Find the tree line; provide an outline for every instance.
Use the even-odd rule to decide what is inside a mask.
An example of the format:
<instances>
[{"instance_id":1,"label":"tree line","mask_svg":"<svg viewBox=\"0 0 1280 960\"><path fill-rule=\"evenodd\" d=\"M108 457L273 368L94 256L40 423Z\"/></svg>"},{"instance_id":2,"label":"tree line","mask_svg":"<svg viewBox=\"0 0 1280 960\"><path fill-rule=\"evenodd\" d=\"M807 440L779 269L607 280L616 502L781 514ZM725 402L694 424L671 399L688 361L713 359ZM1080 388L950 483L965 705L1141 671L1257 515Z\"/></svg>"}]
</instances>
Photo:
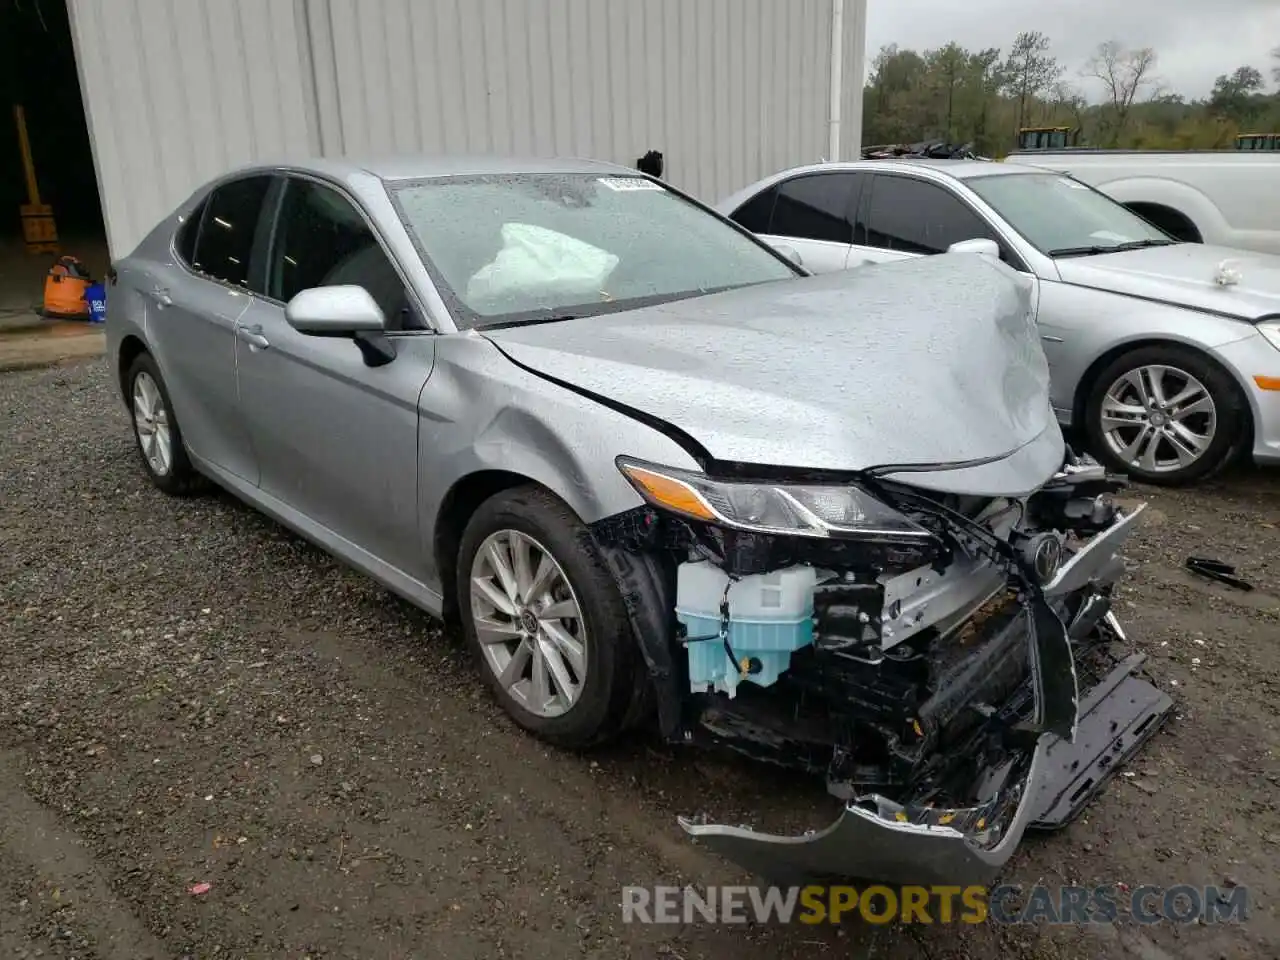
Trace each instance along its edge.
<instances>
[{"instance_id":1,"label":"tree line","mask_svg":"<svg viewBox=\"0 0 1280 960\"><path fill-rule=\"evenodd\" d=\"M1269 91L1268 79L1280 88L1280 46L1273 50L1266 74L1255 65L1242 65L1218 77L1208 98L1190 99L1168 88L1159 76L1157 52L1150 47L1134 48L1114 40L1101 43L1081 69L1072 73L1053 55L1050 38L1035 31L1019 33L1006 53L997 47L971 51L954 43L921 52L892 45L882 47L875 58L864 92L863 143L869 145L943 139L958 145L972 142L977 153L999 157L1015 147L1019 128L1061 126L1079 130L1079 145L1140 149L1205 149L1230 147L1241 133L1280 133L1280 90ZM1100 100L1089 102L1082 91L1085 82L1103 93Z\"/></svg>"}]
</instances>

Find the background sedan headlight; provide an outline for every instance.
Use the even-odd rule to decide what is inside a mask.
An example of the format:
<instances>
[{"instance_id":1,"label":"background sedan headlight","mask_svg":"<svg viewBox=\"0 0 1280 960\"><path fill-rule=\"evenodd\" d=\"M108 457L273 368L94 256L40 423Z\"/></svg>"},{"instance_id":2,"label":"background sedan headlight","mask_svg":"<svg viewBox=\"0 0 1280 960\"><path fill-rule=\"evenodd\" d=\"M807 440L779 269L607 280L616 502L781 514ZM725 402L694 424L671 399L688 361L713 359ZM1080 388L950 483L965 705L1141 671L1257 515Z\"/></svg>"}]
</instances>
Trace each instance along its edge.
<instances>
[{"instance_id":1,"label":"background sedan headlight","mask_svg":"<svg viewBox=\"0 0 1280 960\"><path fill-rule=\"evenodd\" d=\"M618 467L648 503L681 516L743 530L782 535L923 541L932 539L932 533L852 484L832 485L809 485L712 479L703 474L618 458Z\"/></svg>"},{"instance_id":2,"label":"background sedan headlight","mask_svg":"<svg viewBox=\"0 0 1280 960\"><path fill-rule=\"evenodd\" d=\"M1267 320L1257 324L1257 329L1261 335L1271 343L1271 345L1280 350L1280 320Z\"/></svg>"}]
</instances>

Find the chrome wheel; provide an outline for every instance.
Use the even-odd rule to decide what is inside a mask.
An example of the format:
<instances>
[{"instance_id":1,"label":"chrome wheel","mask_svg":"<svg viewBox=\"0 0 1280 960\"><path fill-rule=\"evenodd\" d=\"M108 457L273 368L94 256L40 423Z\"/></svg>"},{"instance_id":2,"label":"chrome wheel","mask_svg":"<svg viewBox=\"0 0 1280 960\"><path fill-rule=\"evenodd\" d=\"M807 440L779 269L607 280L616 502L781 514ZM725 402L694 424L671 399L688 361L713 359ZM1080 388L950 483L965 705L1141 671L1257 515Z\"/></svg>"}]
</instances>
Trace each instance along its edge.
<instances>
[{"instance_id":1,"label":"chrome wheel","mask_svg":"<svg viewBox=\"0 0 1280 960\"><path fill-rule=\"evenodd\" d=\"M509 695L537 717L561 716L573 706L581 694L587 671L585 648L587 640L581 607L564 571L548 549L533 538L516 530L500 530L484 540L476 553L471 570L471 615L486 664Z\"/></svg>"},{"instance_id":2,"label":"chrome wheel","mask_svg":"<svg viewBox=\"0 0 1280 960\"><path fill-rule=\"evenodd\" d=\"M1135 368L1121 375L1107 390L1100 409L1102 435L1111 452L1121 461L1148 474L1163 474L1185 469L1200 460L1212 445L1218 426L1218 412L1212 395L1200 380L1180 368L1164 365L1148 365Z\"/></svg>"},{"instance_id":3,"label":"chrome wheel","mask_svg":"<svg viewBox=\"0 0 1280 960\"><path fill-rule=\"evenodd\" d=\"M133 397L133 411L138 440L144 456L152 471L159 476L167 476L172 468L172 438L168 413L160 390L154 379L144 371L137 374L134 380Z\"/></svg>"}]
</instances>

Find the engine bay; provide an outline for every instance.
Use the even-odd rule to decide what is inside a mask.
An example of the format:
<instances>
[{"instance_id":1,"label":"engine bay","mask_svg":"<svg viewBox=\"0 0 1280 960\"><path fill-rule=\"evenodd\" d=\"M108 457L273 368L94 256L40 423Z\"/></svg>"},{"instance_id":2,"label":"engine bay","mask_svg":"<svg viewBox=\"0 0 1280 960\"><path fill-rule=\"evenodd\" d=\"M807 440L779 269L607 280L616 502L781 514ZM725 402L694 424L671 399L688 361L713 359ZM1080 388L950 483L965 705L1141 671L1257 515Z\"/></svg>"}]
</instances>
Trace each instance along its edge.
<instances>
[{"instance_id":1,"label":"engine bay","mask_svg":"<svg viewBox=\"0 0 1280 960\"><path fill-rule=\"evenodd\" d=\"M646 645L646 659L657 683L660 722L671 740L715 743L770 762L825 776L830 793L843 799L933 810L980 810L1001 793L1000 786L1022 767L1043 732L1072 736L1081 696L1077 669L1117 638L1108 626L1111 585L1122 567L1118 557L1107 555L1084 589L1055 591L1055 581L1089 540L1124 518L1111 497L1124 483L1091 461L1070 458L1056 477L1026 500L944 496L886 483L874 484L875 494L929 533L915 541L787 537L691 521L643 507L595 529L597 540L634 572L640 557L671 615ZM998 823L988 811L972 819Z\"/></svg>"}]
</instances>

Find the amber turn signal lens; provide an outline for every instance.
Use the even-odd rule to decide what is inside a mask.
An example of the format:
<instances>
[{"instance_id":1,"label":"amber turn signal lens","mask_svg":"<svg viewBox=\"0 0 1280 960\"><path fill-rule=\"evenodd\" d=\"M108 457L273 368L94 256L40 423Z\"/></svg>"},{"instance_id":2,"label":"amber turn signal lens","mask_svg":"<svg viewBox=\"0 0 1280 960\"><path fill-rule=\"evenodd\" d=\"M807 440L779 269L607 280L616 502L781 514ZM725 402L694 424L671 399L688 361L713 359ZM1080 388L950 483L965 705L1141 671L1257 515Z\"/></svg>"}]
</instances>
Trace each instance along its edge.
<instances>
[{"instance_id":1,"label":"amber turn signal lens","mask_svg":"<svg viewBox=\"0 0 1280 960\"><path fill-rule=\"evenodd\" d=\"M687 484L673 478L647 470L636 465L624 465L623 471L642 491L654 504L684 515L711 522L717 520L716 516L699 494Z\"/></svg>"}]
</instances>

